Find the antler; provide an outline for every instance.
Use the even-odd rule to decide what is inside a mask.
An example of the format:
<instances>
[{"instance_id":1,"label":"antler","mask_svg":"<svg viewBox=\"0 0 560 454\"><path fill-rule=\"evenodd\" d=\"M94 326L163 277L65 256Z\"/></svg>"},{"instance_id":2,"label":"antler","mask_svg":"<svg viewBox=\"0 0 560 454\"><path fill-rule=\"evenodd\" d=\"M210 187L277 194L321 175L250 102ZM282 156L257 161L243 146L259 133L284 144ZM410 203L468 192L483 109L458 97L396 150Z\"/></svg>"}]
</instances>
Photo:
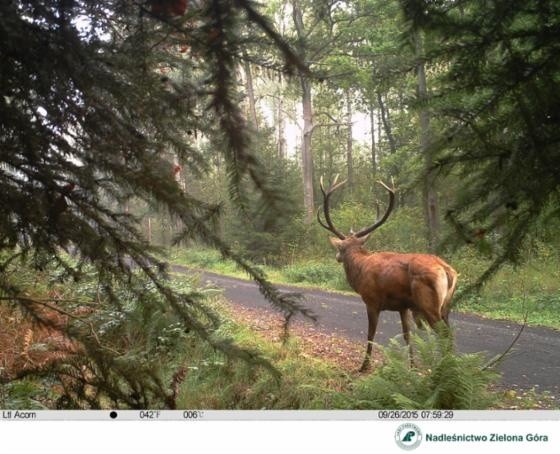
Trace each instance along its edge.
<instances>
[{"instance_id":1,"label":"antler","mask_svg":"<svg viewBox=\"0 0 560 454\"><path fill-rule=\"evenodd\" d=\"M347 180L337 183L339 176L337 173L332 183L327 190L325 190L323 180L323 176L321 176L320 181L320 188L323 195L323 210L326 224L322 222L320 215L321 207L317 211L317 219L320 225L334 234L339 238L343 240L347 237L337 230L333 224L330 216L329 207L329 201L330 197L335 190L343 186L347 181Z\"/></svg>"},{"instance_id":2,"label":"antler","mask_svg":"<svg viewBox=\"0 0 560 454\"><path fill-rule=\"evenodd\" d=\"M385 213L382 218L377 221L372 225L361 230L354 235L357 237L361 237L366 235L370 233L378 228L383 224L384 224L387 219L392 211L394 207L395 195L394 188L389 188L386 184L381 181L377 182L384 187L388 191L389 195L389 204ZM379 211L378 216L379 218Z\"/></svg>"}]
</instances>

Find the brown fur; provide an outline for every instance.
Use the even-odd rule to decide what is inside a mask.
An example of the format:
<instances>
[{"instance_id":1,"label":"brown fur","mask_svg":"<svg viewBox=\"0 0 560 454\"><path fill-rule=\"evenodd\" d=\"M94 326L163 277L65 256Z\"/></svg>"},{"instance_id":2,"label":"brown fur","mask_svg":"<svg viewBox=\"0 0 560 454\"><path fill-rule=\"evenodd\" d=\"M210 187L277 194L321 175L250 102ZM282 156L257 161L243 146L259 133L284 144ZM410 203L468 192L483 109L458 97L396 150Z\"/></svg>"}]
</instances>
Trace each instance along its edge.
<instances>
[{"instance_id":1,"label":"brown fur","mask_svg":"<svg viewBox=\"0 0 560 454\"><path fill-rule=\"evenodd\" d=\"M368 236L359 238L353 235L344 239L330 238L331 243L337 250L337 260L343 264L349 284L362 298L366 306L368 317L368 345L362 370L368 367L373 341L380 312L386 310L396 311L400 313L405 341L409 344L409 316L412 311L417 324L422 317L432 326L443 320L447 325L451 301L457 282L457 272L439 257L427 254L416 254L389 252L367 252L363 246Z\"/></svg>"}]
</instances>

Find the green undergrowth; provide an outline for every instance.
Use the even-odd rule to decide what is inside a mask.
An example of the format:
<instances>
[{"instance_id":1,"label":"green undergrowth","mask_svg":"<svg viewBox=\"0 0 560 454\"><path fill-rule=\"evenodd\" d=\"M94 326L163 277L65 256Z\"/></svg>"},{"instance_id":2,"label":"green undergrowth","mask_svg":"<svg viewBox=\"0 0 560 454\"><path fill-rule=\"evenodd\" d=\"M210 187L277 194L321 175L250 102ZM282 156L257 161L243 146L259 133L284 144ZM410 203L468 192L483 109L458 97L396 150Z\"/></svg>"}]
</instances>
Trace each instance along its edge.
<instances>
[{"instance_id":1,"label":"green undergrowth","mask_svg":"<svg viewBox=\"0 0 560 454\"><path fill-rule=\"evenodd\" d=\"M543 253L538 258L534 257L529 259L523 264L516 267L509 265L503 266L494 277L487 282L480 294L466 296L460 300L458 307L461 311L474 313L491 318L511 320L518 322L522 322L527 314L527 324L534 326L544 326L560 330L560 260L555 255ZM459 279L460 285L464 286L470 283L483 272L486 262L468 255L461 255L454 264L460 273Z\"/></svg>"},{"instance_id":2,"label":"green undergrowth","mask_svg":"<svg viewBox=\"0 0 560 454\"><path fill-rule=\"evenodd\" d=\"M397 339L386 348L380 346L384 359L371 373L360 376L331 363L305 355L299 340L293 336L287 343L272 342L261 337L245 325L225 319L220 332L246 348L261 352L282 375L279 380L262 368L256 368L241 362L231 362L202 344L191 345L188 361L188 373L182 385L178 401L180 408L233 409L380 409L399 408L404 409L431 408L476 409L499 408L505 404L505 393L495 392L494 386L499 376L495 371L481 369L485 359L481 354L458 354L454 352L450 338L429 332L412 336L416 355L415 366L410 368L407 349Z\"/></svg>"},{"instance_id":3,"label":"green undergrowth","mask_svg":"<svg viewBox=\"0 0 560 454\"><path fill-rule=\"evenodd\" d=\"M279 380L263 369L253 367L241 362L226 361L222 356L202 344L192 344L188 358L188 375L182 384L178 402L179 408L232 409L461 409L515 409L556 408L557 404L551 395L529 391L498 390L499 374L491 369L483 370L486 360L483 354L459 354L454 351L452 339L448 335L439 336L429 330L412 336L415 358L414 367L410 366L408 351L398 339L394 339L387 347L377 346L383 358L369 373L361 375L354 370L349 371L332 362L307 354L297 337L291 336L287 343L273 342L260 336L244 324L231 321L226 315L220 332L237 343L264 355L281 374ZM227 314L227 305L216 301L221 312Z\"/></svg>"},{"instance_id":4,"label":"green undergrowth","mask_svg":"<svg viewBox=\"0 0 560 454\"><path fill-rule=\"evenodd\" d=\"M255 355L261 355L280 374L274 374L263 366L229 358L193 333L180 329L169 314L147 308L138 301L130 300L122 293L124 308L109 312L102 307L93 306L87 316L101 343L116 353L111 367L105 369L94 381L99 384L114 367L125 367L138 359L142 359L131 373L138 383L145 376L153 377L169 393L174 390L174 408L227 409L383 409L448 408L461 409L510 408L550 408L551 400L534 393L527 398L511 391L495 391L499 375L491 370L481 370L485 360L481 354L460 354L454 352L448 337L425 332L413 336L412 342L416 354L415 367L410 367L406 348L397 339L386 347L377 346L383 359L371 372L363 375L357 374L356 369L348 370L327 357L319 357L305 350L305 345L293 334L285 343L269 340L246 324L232 320L230 307L217 292L207 288L204 305L220 316L220 328L211 336L243 347ZM0 407L8 409L69 408L59 383L47 367L44 373L21 380L4 381L0 383ZM96 289L92 282L87 280L74 287L65 286L66 297L85 299ZM179 274L173 284L185 291L197 291L198 282ZM33 288L37 295L52 287L45 276L24 276L34 281ZM148 405L152 408L167 408L167 402L154 400ZM100 408L114 407L110 398L100 399ZM113 385L124 386L123 379L113 376ZM97 368L89 362L92 374ZM68 358L70 366L77 358Z\"/></svg>"},{"instance_id":5,"label":"green undergrowth","mask_svg":"<svg viewBox=\"0 0 560 454\"><path fill-rule=\"evenodd\" d=\"M448 332L440 336L429 330L421 335L414 334L411 341L415 352L414 367L409 366L408 350L393 339L387 348L382 348L384 356L384 364L372 374L358 381L353 385L351 393L346 396L352 407L365 408L432 409L485 409L498 406L500 400L493 391L492 385L498 380L499 374L491 370L484 370L483 365L485 360L483 354L459 354L454 352L453 341Z\"/></svg>"},{"instance_id":6,"label":"green undergrowth","mask_svg":"<svg viewBox=\"0 0 560 454\"><path fill-rule=\"evenodd\" d=\"M352 380L349 374L322 361L309 358L302 359L298 341L293 338L282 344L269 342L260 337L247 327L225 320L220 329L220 334L231 339L236 343L263 355L281 374L280 380L265 369L239 361L228 360L205 344L196 342L190 345L188 358L186 358L188 371L177 401L178 408L228 409L332 409L335 390L347 388Z\"/></svg>"},{"instance_id":7,"label":"green undergrowth","mask_svg":"<svg viewBox=\"0 0 560 454\"><path fill-rule=\"evenodd\" d=\"M503 319L522 322L527 314L527 325L532 326L544 326L560 330L560 264L554 257L532 259L520 267L505 266L489 281L478 295L465 296L455 306L456 311L472 313L495 319ZM281 267L261 266L272 282L340 292L352 292L346 281L342 267L333 257L328 259L306 259ZM237 268L233 261L223 259L217 251L199 248L173 249L170 259L174 263L227 275L246 279L247 275ZM459 291L474 280L483 272L488 263L472 254L464 253L448 260L459 272Z\"/></svg>"},{"instance_id":8,"label":"green undergrowth","mask_svg":"<svg viewBox=\"0 0 560 454\"><path fill-rule=\"evenodd\" d=\"M329 263L317 260L308 260L279 268L265 265L259 265L272 282L304 287L317 288L347 292L351 292L351 288L347 285L343 270L336 261ZM240 269L232 260L222 258L219 252L212 249L191 248L187 249L173 249L169 257L172 263L244 279L248 278L247 274Z\"/></svg>"}]
</instances>

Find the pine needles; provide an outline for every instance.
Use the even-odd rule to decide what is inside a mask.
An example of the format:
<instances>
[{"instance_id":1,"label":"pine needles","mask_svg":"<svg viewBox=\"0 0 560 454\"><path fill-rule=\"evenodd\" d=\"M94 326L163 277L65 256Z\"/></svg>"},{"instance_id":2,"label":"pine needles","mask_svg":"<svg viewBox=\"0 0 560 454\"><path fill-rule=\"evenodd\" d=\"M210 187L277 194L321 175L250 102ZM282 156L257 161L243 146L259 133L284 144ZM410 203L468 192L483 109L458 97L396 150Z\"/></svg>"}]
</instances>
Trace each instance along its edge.
<instances>
[{"instance_id":1,"label":"pine needles","mask_svg":"<svg viewBox=\"0 0 560 454\"><path fill-rule=\"evenodd\" d=\"M137 353L124 359L102 346L91 332L114 324L139 325L159 339L162 314L231 358L241 359L277 372L262 357L215 335L219 319L202 303L203 295L196 291L181 292L170 283L165 264L141 233L141 220L128 210L130 202L141 202L167 213L181 228L176 241L201 238L240 264L258 283L262 293L289 319L298 312L309 316L296 295L282 295L270 285L262 273L231 251L214 230L220 206L204 203L183 190L174 177L173 158L197 175L208 167L193 135L201 135L210 140L229 163L232 197L242 203L242 183L248 179L267 201L268 210L279 212L283 197L268 184L265 172L251 151L250 140L235 92L235 68L243 45L264 36L282 42L251 3L220 0L191 3L187 14L180 18L158 17L134 1L66 2L46 0L5 2L0 7L0 37L5 44L0 51L3 63L0 78L0 239L1 266L0 289L3 297L20 306L28 318L40 324L48 324L26 292L28 288L17 277L18 268L31 267L33 271L54 273L67 286L90 278L85 275L93 272L98 290L87 302L100 317L109 317L108 326L97 319L80 324L70 321L59 328L66 337L81 344L84 350L64 363L54 364L50 372L71 378L63 379L73 406L100 406L100 398L87 391L93 386L117 405L145 407L164 398L164 387L146 358L154 345L141 342ZM283 44L288 68L298 63L298 58ZM254 24L259 28L242 37L238 30ZM133 300L136 313L126 309Z\"/></svg>"}]
</instances>

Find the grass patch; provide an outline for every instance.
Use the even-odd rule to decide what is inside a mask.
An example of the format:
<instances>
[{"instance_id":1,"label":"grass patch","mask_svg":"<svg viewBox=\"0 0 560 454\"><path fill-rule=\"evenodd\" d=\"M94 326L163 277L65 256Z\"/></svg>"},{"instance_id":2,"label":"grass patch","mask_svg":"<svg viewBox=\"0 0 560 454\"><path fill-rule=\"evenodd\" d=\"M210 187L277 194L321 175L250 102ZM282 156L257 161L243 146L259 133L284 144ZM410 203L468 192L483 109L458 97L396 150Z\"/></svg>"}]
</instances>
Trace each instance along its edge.
<instances>
[{"instance_id":1,"label":"grass patch","mask_svg":"<svg viewBox=\"0 0 560 454\"><path fill-rule=\"evenodd\" d=\"M265 265L259 266L273 283L346 292L352 291L347 283L343 269L338 263L328 263L315 260L309 260L278 268ZM238 267L233 261L222 258L219 252L210 249L192 248L187 249L176 249L171 252L169 259L173 263L185 266L243 279L248 279L247 274Z\"/></svg>"},{"instance_id":2,"label":"grass patch","mask_svg":"<svg viewBox=\"0 0 560 454\"><path fill-rule=\"evenodd\" d=\"M499 319L510 320L521 323L524 319L526 313L528 326L542 326L556 329L560 329L560 294L548 295L543 295L536 295L505 297L501 297L497 295L490 295L474 296L464 299L458 307L459 311L472 313L494 319Z\"/></svg>"},{"instance_id":3,"label":"grass patch","mask_svg":"<svg viewBox=\"0 0 560 454\"><path fill-rule=\"evenodd\" d=\"M336 290L351 291L341 266L337 263L326 263L318 261L310 261L286 266L278 271L283 279L283 282L309 285Z\"/></svg>"},{"instance_id":4,"label":"grass patch","mask_svg":"<svg viewBox=\"0 0 560 454\"><path fill-rule=\"evenodd\" d=\"M300 346L296 339L292 339L286 344L268 342L243 325L224 321L219 333L230 338L238 344L259 352L271 362L281 372L282 377L279 381L267 371L239 361L229 361L200 342L190 347L188 374L181 386L181 391L177 400L178 408L235 409L323 409L334 408L334 397L337 391L348 387L352 380L348 373L320 360L308 358L302 359Z\"/></svg>"},{"instance_id":5,"label":"grass patch","mask_svg":"<svg viewBox=\"0 0 560 454\"><path fill-rule=\"evenodd\" d=\"M44 410L49 408L47 403L52 403L52 397L53 393L41 383L36 380L27 379L20 380L4 384L0 384L0 408L8 410L19 410L23 409L30 410Z\"/></svg>"},{"instance_id":6,"label":"grass patch","mask_svg":"<svg viewBox=\"0 0 560 454\"><path fill-rule=\"evenodd\" d=\"M218 251L209 249L191 249L187 250L175 250L171 259L179 263L203 269L210 270L220 273L242 277L244 275L234 262L230 260L224 260Z\"/></svg>"},{"instance_id":7,"label":"grass patch","mask_svg":"<svg viewBox=\"0 0 560 454\"><path fill-rule=\"evenodd\" d=\"M489 318L510 320L521 322L527 313L527 324L531 326L544 326L560 330L560 291L558 283L560 282L560 265L554 256L546 256L540 259L531 258L521 266L515 267L508 265L503 266L492 279L487 282L479 295L473 295L463 298L456 307L459 311L475 313ZM460 285L464 286L474 281L476 277L482 273L487 263L474 256L462 255L453 260L453 264L460 273L459 280Z\"/></svg>"}]
</instances>

